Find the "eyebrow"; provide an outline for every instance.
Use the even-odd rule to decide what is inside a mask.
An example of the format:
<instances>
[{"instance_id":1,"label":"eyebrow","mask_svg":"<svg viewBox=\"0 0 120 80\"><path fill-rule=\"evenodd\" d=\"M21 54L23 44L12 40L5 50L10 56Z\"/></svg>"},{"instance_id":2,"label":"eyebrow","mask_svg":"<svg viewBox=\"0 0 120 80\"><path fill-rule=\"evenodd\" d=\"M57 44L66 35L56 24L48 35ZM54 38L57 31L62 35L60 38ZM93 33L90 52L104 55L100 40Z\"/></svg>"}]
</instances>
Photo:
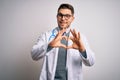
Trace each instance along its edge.
<instances>
[{"instance_id":1,"label":"eyebrow","mask_svg":"<svg viewBox=\"0 0 120 80\"><path fill-rule=\"evenodd\" d=\"M73 15L71 14L67 14L69 13L65 14L59 12L56 14L68 15Z\"/></svg>"}]
</instances>

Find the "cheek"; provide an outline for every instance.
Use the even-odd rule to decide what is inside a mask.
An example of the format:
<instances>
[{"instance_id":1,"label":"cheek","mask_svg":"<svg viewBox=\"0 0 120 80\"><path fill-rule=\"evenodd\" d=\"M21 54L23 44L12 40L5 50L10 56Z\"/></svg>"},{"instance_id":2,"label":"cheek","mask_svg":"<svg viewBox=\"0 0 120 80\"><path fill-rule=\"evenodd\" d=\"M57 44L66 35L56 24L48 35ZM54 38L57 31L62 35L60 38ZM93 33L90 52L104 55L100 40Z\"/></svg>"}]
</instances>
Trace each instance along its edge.
<instances>
[{"instance_id":1,"label":"cheek","mask_svg":"<svg viewBox=\"0 0 120 80\"><path fill-rule=\"evenodd\" d=\"M72 23L72 21L70 21L69 20L68 25Z\"/></svg>"},{"instance_id":2,"label":"cheek","mask_svg":"<svg viewBox=\"0 0 120 80\"><path fill-rule=\"evenodd\" d=\"M59 23L60 19L58 18L56 18Z\"/></svg>"}]
</instances>

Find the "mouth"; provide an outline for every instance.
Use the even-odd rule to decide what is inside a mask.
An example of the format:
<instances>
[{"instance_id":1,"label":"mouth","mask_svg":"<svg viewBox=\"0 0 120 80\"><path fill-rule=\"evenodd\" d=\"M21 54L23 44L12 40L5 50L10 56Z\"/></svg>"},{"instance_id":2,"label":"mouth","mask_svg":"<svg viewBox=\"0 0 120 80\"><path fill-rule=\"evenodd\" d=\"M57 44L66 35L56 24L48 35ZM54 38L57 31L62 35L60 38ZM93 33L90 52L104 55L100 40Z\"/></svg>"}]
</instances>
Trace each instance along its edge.
<instances>
[{"instance_id":1,"label":"mouth","mask_svg":"<svg viewBox=\"0 0 120 80\"><path fill-rule=\"evenodd\" d=\"M60 22L60 24L66 24L66 22Z\"/></svg>"},{"instance_id":2,"label":"mouth","mask_svg":"<svg viewBox=\"0 0 120 80\"><path fill-rule=\"evenodd\" d=\"M59 26L61 26L61 28L67 28L68 27L68 23L65 21L59 21Z\"/></svg>"}]
</instances>

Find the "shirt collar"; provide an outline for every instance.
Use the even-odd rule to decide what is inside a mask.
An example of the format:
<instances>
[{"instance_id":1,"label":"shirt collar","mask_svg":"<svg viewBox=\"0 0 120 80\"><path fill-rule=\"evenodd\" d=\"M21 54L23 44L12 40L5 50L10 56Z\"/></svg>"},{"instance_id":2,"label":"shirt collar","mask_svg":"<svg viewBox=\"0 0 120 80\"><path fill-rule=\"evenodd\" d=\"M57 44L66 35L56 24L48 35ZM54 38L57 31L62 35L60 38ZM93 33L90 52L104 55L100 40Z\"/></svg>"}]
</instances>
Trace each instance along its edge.
<instances>
[{"instance_id":1,"label":"shirt collar","mask_svg":"<svg viewBox=\"0 0 120 80\"><path fill-rule=\"evenodd\" d=\"M66 31L66 33L70 32L70 26L69 26ZM61 30L60 29L60 27L58 25L57 31Z\"/></svg>"}]
</instances>

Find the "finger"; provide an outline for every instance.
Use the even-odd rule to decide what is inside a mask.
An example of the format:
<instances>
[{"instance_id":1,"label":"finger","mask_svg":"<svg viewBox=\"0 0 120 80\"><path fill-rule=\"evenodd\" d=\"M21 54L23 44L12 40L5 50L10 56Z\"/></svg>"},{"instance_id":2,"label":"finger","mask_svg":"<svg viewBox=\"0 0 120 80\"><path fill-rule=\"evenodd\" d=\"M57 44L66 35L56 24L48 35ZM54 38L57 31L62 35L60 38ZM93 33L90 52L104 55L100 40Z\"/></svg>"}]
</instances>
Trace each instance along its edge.
<instances>
[{"instance_id":1,"label":"finger","mask_svg":"<svg viewBox=\"0 0 120 80\"><path fill-rule=\"evenodd\" d=\"M78 32L78 39L80 39L80 32Z\"/></svg>"},{"instance_id":2,"label":"finger","mask_svg":"<svg viewBox=\"0 0 120 80\"><path fill-rule=\"evenodd\" d=\"M75 38L77 38L77 33L75 29L73 29L74 35L75 33Z\"/></svg>"},{"instance_id":3,"label":"finger","mask_svg":"<svg viewBox=\"0 0 120 80\"><path fill-rule=\"evenodd\" d=\"M72 40L74 43L74 38L73 37L69 37L68 40Z\"/></svg>"},{"instance_id":4,"label":"finger","mask_svg":"<svg viewBox=\"0 0 120 80\"><path fill-rule=\"evenodd\" d=\"M59 39L57 40L61 39L60 35L60 31L59 31L55 38L55 39Z\"/></svg>"},{"instance_id":5,"label":"finger","mask_svg":"<svg viewBox=\"0 0 120 80\"><path fill-rule=\"evenodd\" d=\"M59 39L63 39L61 37L64 31L65 30L60 30L62 31L58 31L58 33L56 37L57 39L59 36Z\"/></svg>"},{"instance_id":6,"label":"finger","mask_svg":"<svg viewBox=\"0 0 120 80\"><path fill-rule=\"evenodd\" d=\"M68 40L68 37L66 36L62 36L62 39Z\"/></svg>"},{"instance_id":7,"label":"finger","mask_svg":"<svg viewBox=\"0 0 120 80\"><path fill-rule=\"evenodd\" d=\"M73 37L77 38L76 32L74 28L72 31L71 29L71 32L73 36Z\"/></svg>"},{"instance_id":8,"label":"finger","mask_svg":"<svg viewBox=\"0 0 120 80\"><path fill-rule=\"evenodd\" d=\"M71 46L67 46L66 48L69 49L73 48L72 44Z\"/></svg>"},{"instance_id":9,"label":"finger","mask_svg":"<svg viewBox=\"0 0 120 80\"><path fill-rule=\"evenodd\" d=\"M62 44L60 44L60 48L61 47L66 49L68 47L66 45Z\"/></svg>"},{"instance_id":10,"label":"finger","mask_svg":"<svg viewBox=\"0 0 120 80\"><path fill-rule=\"evenodd\" d=\"M74 33L70 28L70 31L74 37Z\"/></svg>"}]
</instances>

